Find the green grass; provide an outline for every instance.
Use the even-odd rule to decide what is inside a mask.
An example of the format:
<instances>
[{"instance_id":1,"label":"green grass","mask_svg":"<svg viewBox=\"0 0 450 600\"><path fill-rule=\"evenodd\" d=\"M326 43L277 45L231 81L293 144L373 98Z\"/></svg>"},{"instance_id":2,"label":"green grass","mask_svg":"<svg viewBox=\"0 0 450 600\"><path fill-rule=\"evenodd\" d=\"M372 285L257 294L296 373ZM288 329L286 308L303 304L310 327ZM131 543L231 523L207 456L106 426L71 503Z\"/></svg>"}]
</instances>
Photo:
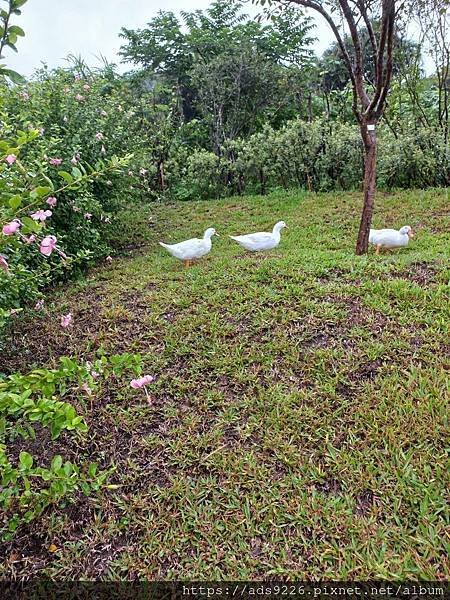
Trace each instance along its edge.
<instances>
[{"instance_id":1,"label":"green grass","mask_svg":"<svg viewBox=\"0 0 450 600\"><path fill-rule=\"evenodd\" d=\"M10 369L53 363L61 353L88 358L98 351L138 351L144 356L145 372L158 377L152 388L152 405L129 387L111 388L85 413L90 429L89 438L70 453L116 468L110 480L117 488L47 513L6 548L2 574L44 574L52 578L249 579L277 577L328 579L445 579L449 578L446 495L448 468L446 454L448 393L449 249L448 193L440 190L379 194L374 226L412 225L418 233L407 249L381 256L354 257L354 248L360 205L360 194L287 194L151 207L153 228L142 213L129 216L126 227L138 226L141 251L90 273L86 280L54 293L48 313L37 322L16 325L6 363ZM211 254L187 271L156 244L157 240L179 241L198 234L211 225L223 236L214 240ZM288 222L279 248L264 255L246 254L226 235L270 228L279 218ZM70 310L74 313L74 327L70 332L60 329L57 316ZM57 553L47 552L49 544L57 545ZM11 554L28 558L11 562Z\"/></svg>"}]
</instances>

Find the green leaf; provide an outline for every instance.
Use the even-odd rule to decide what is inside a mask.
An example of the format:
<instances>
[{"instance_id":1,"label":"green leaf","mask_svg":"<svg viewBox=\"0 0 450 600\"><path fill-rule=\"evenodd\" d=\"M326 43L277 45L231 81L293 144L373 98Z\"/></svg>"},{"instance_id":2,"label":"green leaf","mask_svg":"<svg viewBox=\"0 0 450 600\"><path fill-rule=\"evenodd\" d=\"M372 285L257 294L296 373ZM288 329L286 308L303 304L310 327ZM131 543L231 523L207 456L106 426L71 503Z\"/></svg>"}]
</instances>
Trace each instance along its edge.
<instances>
[{"instance_id":1,"label":"green leaf","mask_svg":"<svg viewBox=\"0 0 450 600\"><path fill-rule=\"evenodd\" d=\"M79 168L75 167L72 170L72 174L77 180L83 177L83 175Z\"/></svg>"},{"instance_id":2,"label":"green leaf","mask_svg":"<svg viewBox=\"0 0 450 600\"><path fill-rule=\"evenodd\" d=\"M59 470L62 466L62 458L60 455L56 455L53 459L51 465L51 469L54 471L59 471Z\"/></svg>"},{"instance_id":3,"label":"green leaf","mask_svg":"<svg viewBox=\"0 0 450 600\"><path fill-rule=\"evenodd\" d=\"M3 75L9 78L13 83L17 84L21 84L25 82L26 81L24 77L15 71L8 69L1 69L0 72Z\"/></svg>"},{"instance_id":4,"label":"green leaf","mask_svg":"<svg viewBox=\"0 0 450 600\"><path fill-rule=\"evenodd\" d=\"M54 440L58 438L61 432L63 426L62 424L57 422L53 422L51 427L51 431L52 439Z\"/></svg>"},{"instance_id":5,"label":"green leaf","mask_svg":"<svg viewBox=\"0 0 450 600\"><path fill-rule=\"evenodd\" d=\"M20 27L16 25L11 25L8 30L10 35L12 33L14 34L21 37L25 36L25 34L24 30Z\"/></svg>"},{"instance_id":6,"label":"green leaf","mask_svg":"<svg viewBox=\"0 0 450 600\"><path fill-rule=\"evenodd\" d=\"M39 198L47 195L52 191L50 187L40 186L39 186L34 190Z\"/></svg>"},{"instance_id":7,"label":"green leaf","mask_svg":"<svg viewBox=\"0 0 450 600\"><path fill-rule=\"evenodd\" d=\"M33 457L27 452L20 452L19 459L20 465L26 468L26 469L30 469L32 467L33 463Z\"/></svg>"},{"instance_id":8,"label":"green leaf","mask_svg":"<svg viewBox=\"0 0 450 600\"><path fill-rule=\"evenodd\" d=\"M29 217L23 217L22 219L23 229L24 233L28 233L30 232L37 233L39 232L41 228L40 224Z\"/></svg>"},{"instance_id":9,"label":"green leaf","mask_svg":"<svg viewBox=\"0 0 450 600\"><path fill-rule=\"evenodd\" d=\"M73 179L72 175L65 171L59 171L58 173L66 182L70 184L72 183L74 179Z\"/></svg>"},{"instance_id":10,"label":"green leaf","mask_svg":"<svg viewBox=\"0 0 450 600\"><path fill-rule=\"evenodd\" d=\"M16 195L9 198L8 202L10 207L14 210L16 210L21 206L22 200L21 196L20 195Z\"/></svg>"}]
</instances>

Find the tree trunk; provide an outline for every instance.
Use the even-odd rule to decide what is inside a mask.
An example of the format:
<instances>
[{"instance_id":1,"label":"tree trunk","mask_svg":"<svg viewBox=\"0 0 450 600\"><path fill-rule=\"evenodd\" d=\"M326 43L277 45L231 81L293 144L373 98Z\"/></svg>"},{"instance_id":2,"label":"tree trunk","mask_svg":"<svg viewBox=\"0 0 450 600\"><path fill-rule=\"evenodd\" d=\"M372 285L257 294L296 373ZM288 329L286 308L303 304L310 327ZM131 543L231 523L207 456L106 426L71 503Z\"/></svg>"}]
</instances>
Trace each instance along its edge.
<instances>
[{"instance_id":1,"label":"tree trunk","mask_svg":"<svg viewBox=\"0 0 450 600\"><path fill-rule=\"evenodd\" d=\"M367 128L375 125L364 122L361 125L361 134L363 139L365 152L364 169L364 184L363 188L364 194L364 201L359 230L356 248L356 254L361 255L367 253L368 247L368 242L374 206L376 183L376 165L377 141L375 127L372 131Z\"/></svg>"}]
</instances>

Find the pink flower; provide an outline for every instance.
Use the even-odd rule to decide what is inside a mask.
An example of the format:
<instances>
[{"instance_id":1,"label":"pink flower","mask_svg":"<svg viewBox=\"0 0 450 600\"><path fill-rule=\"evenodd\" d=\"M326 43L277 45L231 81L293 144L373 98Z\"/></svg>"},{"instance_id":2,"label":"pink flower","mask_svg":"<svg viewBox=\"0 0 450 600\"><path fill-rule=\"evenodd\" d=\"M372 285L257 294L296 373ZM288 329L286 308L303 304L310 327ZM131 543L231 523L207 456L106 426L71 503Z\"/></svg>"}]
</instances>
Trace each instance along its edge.
<instances>
[{"instance_id":1,"label":"pink flower","mask_svg":"<svg viewBox=\"0 0 450 600\"><path fill-rule=\"evenodd\" d=\"M35 306L35 310L42 310L44 306L44 299L41 299L37 301Z\"/></svg>"},{"instance_id":2,"label":"pink flower","mask_svg":"<svg viewBox=\"0 0 450 600\"><path fill-rule=\"evenodd\" d=\"M95 135L95 138L99 141L103 140L104 138L104 137L103 133L99 132Z\"/></svg>"},{"instance_id":3,"label":"pink flower","mask_svg":"<svg viewBox=\"0 0 450 600\"><path fill-rule=\"evenodd\" d=\"M89 91L91 89L89 85L87 84L86 83L83 87L84 90Z\"/></svg>"},{"instance_id":4,"label":"pink flower","mask_svg":"<svg viewBox=\"0 0 450 600\"><path fill-rule=\"evenodd\" d=\"M79 102L83 102L85 100L84 96L80 95L82 94L77 94L75 97L76 101Z\"/></svg>"},{"instance_id":5,"label":"pink flower","mask_svg":"<svg viewBox=\"0 0 450 600\"><path fill-rule=\"evenodd\" d=\"M87 382L85 382L81 387L82 391L83 391L88 395L92 395L92 390L89 386Z\"/></svg>"},{"instance_id":6,"label":"pink flower","mask_svg":"<svg viewBox=\"0 0 450 600\"><path fill-rule=\"evenodd\" d=\"M8 164L10 165L14 164L17 159L17 156L14 154L9 154L5 159Z\"/></svg>"},{"instance_id":7,"label":"pink flower","mask_svg":"<svg viewBox=\"0 0 450 600\"><path fill-rule=\"evenodd\" d=\"M78 161L76 157L74 157L76 156L72 157L71 161L70 161L73 165L77 165L78 163Z\"/></svg>"},{"instance_id":8,"label":"pink flower","mask_svg":"<svg viewBox=\"0 0 450 600\"><path fill-rule=\"evenodd\" d=\"M57 198L55 197L48 197L46 201L47 205L48 205L53 208L56 206L57 202Z\"/></svg>"},{"instance_id":9,"label":"pink flower","mask_svg":"<svg viewBox=\"0 0 450 600\"><path fill-rule=\"evenodd\" d=\"M87 212L84 215L84 217L86 220L91 221L92 215L91 213Z\"/></svg>"},{"instance_id":10,"label":"pink flower","mask_svg":"<svg viewBox=\"0 0 450 600\"><path fill-rule=\"evenodd\" d=\"M5 257L1 255L0 256L0 269L1 269L7 273L9 272L9 267L8 262L7 262Z\"/></svg>"},{"instance_id":11,"label":"pink flower","mask_svg":"<svg viewBox=\"0 0 450 600\"><path fill-rule=\"evenodd\" d=\"M25 100L29 100L30 96L29 95L26 91L24 91L20 93L20 97Z\"/></svg>"},{"instance_id":12,"label":"pink flower","mask_svg":"<svg viewBox=\"0 0 450 600\"><path fill-rule=\"evenodd\" d=\"M12 235L16 233L19 228L20 228L21 224L18 220L15 220L3 226L2 231L4 235Z\"/></svg>"},{"instance_id":13,"label":"pink flower","mask_svg":"<svg viewBox=\"0 0 450 600\"><path fill-rule=\"evenodd\" d=\"M71 324L72 320L72 315L70 312L66 315L62 315L61 318L61 326L64 328L66 328Z\"/></svg>"},{"instance_id":14,"label":"pink flower","mask_svg":"<svg viewBox=\"0 0 450 600\"><path fill-rule=\"evenodd\" d=\"M130 386L135 389L140 389L153 382L154 381L154 377L150 375L147 375L140 378L134 379L130 382Z\"/></svg>"},{"instance_id":15,"label":"pink flower","mask_svg":"<svg viewBox=\"0 0 450 600\"><path fill-rule=\"evenodd\" d=\"M43 221L52 216L52 211L48 210L44 210L42 209L30 215L33 220L44 222Z\"/></svg>"},{"instance_id":16,"label":"pink flower","mask_svg":"<svg viewBox=\"0 0 450 600\"><path fill-rule=\"evenodd\" d=\"M49 161L52 166L60 166L63 161L59 158L51 158Z\"/></svg>"},{"instance_id":17,"label":"pink flower","mask_svg":"<svg viewBox=\"0 0 450 600\"><path fill-rule=\"evenodd\" d=\"M55 236L51 235L44 237L41 242L40 247L40 252L45 256L50 256L55 248L56 248L57 240Z\"/></svg>"},{"instance_id":18,"label":"pink flower","mask_svg":"<svg viewBox=\"0 0 450 600\"><path fill-rule=\"evenodd\" d=\"M105 260L106 260L106 262L110 263L114 260L113 259L111 256L107 256Z\"/></svg>"},{"instance_id":19,"label":"pink flower","mask_svg":"<svg viewBox=\"0 0 450 600\"><path fill-rule=\"evenodd\" d=\"M28 236L23 236L23 238L22 238L25 242L26 244L30 244L34 242L36 240L36 236L33 234L32 234Z\"/></svg>"}]
</instances>

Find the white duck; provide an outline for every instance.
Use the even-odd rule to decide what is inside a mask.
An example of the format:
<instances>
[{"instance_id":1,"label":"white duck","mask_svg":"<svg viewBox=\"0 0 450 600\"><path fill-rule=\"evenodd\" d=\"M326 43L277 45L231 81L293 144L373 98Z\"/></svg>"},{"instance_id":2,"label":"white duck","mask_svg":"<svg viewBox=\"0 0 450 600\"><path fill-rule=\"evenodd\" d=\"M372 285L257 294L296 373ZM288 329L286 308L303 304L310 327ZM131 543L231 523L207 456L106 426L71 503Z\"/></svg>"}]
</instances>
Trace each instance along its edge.
<instances>
[{"instance_id":1,"label":"white duck","mask_svg":"<svg viewBox=\"0 0 450 600\"><path fill-rule=\"evenodd\" d=\"M205 232L203 238L194 238L175 244L170 245L162 242L158 243L169 252L174 257L184 261L185 266L190 266L191 262L209 253L212 247L211 237L215 235L219 237L214 228L208 228Z\"/></svg>"},{"instance_id":2,"label":"white duck","mask_svg":"<svg viewBox=\"0 0 450 600\"><path fill-rule=\"evenodd\" d=\"M234 240L245 249L251 251L261 251L273 249L279 245L281 237L281 230L287 227L284 221L278 221L274 227L272 233L264 232L260 232L238 236L228 236Z\"/></svg>"},{"instance_id":3,"label":"white duck","mask_svg":"<svg viewBox=\"0 0 450 600\"><path fill-rule=\"evenodd\" d=\"M403 247L407 246L410 238L414 237L411 226L403 226L400 230L388 229L379 229L381 230L370 229L369 242L376 246L376 253L379 254L382 247L389 249Z\"/></svg>"}]
</instances>

